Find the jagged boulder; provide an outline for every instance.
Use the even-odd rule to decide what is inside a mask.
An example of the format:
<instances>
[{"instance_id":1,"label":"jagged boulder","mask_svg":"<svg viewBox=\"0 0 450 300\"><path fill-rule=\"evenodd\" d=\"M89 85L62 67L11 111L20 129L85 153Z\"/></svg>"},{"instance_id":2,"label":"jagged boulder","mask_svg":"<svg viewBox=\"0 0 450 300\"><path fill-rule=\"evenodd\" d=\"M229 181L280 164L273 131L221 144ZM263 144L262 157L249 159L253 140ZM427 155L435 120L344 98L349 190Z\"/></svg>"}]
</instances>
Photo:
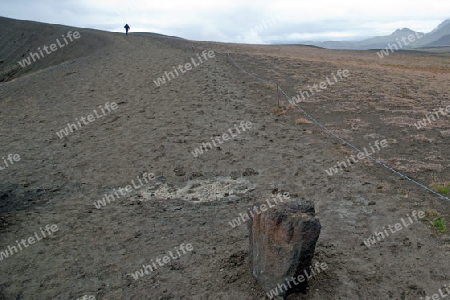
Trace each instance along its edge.
<instances>
[{"instance_id":1,"label":"jagged boulder","mask_svg":"<svg viewBox=\"0 0 450 300\"><path fill-rule=\"evenodd\" d=\"M320 223L315 217L314 202L295 199L290 201L267 206L262 203L255 204L247 209L251 218L248 224L250 233L250 249L249 253L253 274L259 283L266 292L283 298L292 293L305 292L309 276L302 276L310 272L311 262L314 255L316 243L320 233L321 227ZM301 278L305 279L300 282Z\"/></svg>"}]
</instances>

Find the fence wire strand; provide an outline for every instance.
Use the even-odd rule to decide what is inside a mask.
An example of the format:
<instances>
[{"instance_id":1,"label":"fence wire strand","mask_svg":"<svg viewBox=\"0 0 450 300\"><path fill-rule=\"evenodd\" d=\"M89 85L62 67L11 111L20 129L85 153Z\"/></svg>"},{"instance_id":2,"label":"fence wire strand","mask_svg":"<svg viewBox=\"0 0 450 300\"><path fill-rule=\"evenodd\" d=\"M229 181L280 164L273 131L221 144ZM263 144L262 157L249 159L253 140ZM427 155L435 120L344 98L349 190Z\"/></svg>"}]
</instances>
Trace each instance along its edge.
<instances>
[{"instance_id":1,"label":"fence wire strand","mask_svg":"<svg viewBox=\"0 0 450 300\"><path fill-rule=\"evenodd\" d=\"M279 90L286 98L290 104L291 104L303 113L307 117L326 132L343 143L347 145L370 159L376 163L380 165L389 170L395 174L413 183L427 191L445 200L450 201L450 198L447 197L439 193L419 182L396 170L384 163L360 150L360 149L344 139L337 134L330 130L318 121L292 100L282 88L278 85ZM275 83L250 73L244 69L233 60L228 51L226 54L234 66L251 77L257 80L277 87L277 83Z\"/></svg>"}]
</instances>

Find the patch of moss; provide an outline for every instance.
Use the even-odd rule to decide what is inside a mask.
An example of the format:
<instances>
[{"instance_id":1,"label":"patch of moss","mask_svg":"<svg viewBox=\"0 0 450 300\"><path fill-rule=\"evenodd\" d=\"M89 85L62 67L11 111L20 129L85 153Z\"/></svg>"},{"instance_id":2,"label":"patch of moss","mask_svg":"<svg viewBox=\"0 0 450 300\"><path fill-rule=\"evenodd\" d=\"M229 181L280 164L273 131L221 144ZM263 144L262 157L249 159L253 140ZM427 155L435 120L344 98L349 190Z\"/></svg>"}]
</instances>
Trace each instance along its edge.
<instances>
[{"instance_id":1,"label":"patch of moss","mask_svg":"<svg viewBox=\"0 0 450 300\"><path fill-rule=\"evenodd\" d=\"M437 192L443 195L445 195L449 193L450 191L450 184L446 183L448 184L434 184L430 185L431 188Z\"/></svg>"},{"instance_id":2,"label":"patch of moss","mask_svg":"<svg viewBox=\"0 0 450 300\"><path fill-rule=\"evenodd\" d=\"M441 217L434 219L432 223L433 226L437 233L442 233L446 232L446 225L445 220Z\"/></svg>"}]
</instances>

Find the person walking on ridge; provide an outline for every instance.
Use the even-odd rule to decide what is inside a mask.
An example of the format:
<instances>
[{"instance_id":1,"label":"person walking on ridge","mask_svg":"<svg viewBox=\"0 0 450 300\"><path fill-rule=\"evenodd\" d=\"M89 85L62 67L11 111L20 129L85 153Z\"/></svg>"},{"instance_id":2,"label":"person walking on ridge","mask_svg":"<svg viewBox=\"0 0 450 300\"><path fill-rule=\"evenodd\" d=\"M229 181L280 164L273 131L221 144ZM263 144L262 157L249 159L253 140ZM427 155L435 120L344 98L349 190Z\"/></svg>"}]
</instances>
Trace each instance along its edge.
<instances>
[{"instance_id":1,"label":"person walking on ridge","mask_svg":"<svg viewBox=\"0 0 450 300\"><path fill-rule=\"evenodd\" d=\"M130 27L127 23L124 27L126 31L126 35L128 35L128 30L129 32Z\"/></svg>"}]
</instances>

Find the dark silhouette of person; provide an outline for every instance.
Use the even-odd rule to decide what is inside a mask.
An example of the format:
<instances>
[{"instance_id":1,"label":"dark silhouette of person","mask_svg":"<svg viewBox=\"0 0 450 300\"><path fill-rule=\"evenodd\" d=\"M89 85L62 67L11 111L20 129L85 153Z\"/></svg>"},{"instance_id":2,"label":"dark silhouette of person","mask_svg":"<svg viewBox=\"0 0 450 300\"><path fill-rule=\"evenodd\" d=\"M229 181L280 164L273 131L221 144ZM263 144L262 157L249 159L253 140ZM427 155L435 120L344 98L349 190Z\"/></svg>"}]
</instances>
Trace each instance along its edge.
<instances>
[{"instance_id":1,"label":"dark silhouette of person","mask_svg":"<svg viewBox=\"0 0 450 300\"><path fill-rule=\"evenodd\" d=\"M129 32L130 27L127 23L124 27L126 31L126 35L128 35L128 30Z\"/></svg>"}]
</instances>

